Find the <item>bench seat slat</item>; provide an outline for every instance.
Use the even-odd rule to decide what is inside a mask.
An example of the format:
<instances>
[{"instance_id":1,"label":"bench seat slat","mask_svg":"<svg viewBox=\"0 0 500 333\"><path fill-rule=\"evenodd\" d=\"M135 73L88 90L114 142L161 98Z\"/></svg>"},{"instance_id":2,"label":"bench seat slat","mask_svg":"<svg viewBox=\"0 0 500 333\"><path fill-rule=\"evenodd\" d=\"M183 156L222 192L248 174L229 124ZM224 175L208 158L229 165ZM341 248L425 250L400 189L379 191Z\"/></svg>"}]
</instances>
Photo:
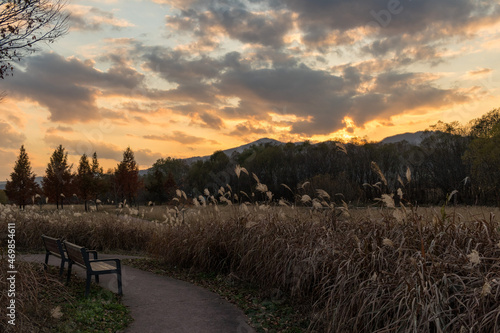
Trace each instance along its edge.
<instances>
[{"instance_id":1,"label":"bench seat slat","mask_svg":"<svg viewBox=\"0 0 500 333\"><path fill-rule=\"evenodd\" d=\"M90 262L91 267L93 271L103 271L112 270L116 270L116 267L112 265L106 263L100 262Z\"/></svg>"}]
</instances>

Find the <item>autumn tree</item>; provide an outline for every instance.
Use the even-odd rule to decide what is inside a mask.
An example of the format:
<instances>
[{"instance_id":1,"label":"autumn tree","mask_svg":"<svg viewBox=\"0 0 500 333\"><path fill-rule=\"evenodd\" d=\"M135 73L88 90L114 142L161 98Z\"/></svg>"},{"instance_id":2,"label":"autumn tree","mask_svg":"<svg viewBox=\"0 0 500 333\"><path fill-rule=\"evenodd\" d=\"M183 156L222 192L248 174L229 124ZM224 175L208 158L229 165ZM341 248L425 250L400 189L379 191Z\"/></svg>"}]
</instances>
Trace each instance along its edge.
<instances>
[{"instance_id":1,"label":"autumn tree","mask_svg":"<svg viewBox=\"0 0 500 333\"><path fill-rule=\"evenodd\" d=\"M133 151L128 147L123 154L123 160L119 163L115 172L115 180L118 188L118 192L120 195L122 200L125 199L131 204L133 203L137 194L140 184L139 175L139 171L137 163L136 163Z\"/></svg>"},{"instance_id":2,"label":"autumn tree","mask_svg":"<svg viewBox=\"0 0 500 333\"><path fill-rule=\"evenodd\" d=\"M499 108L488 113L482 117L473 121L471 132L473 139L464 155L464 161L470 165L472 180L479 185L479 192L485 202L490 204L494 199L500 207L500 112Z\"/></svg>"},{"instance_id":3,"label":"autumn tree","mask_svg":"<svg viewBox=\"0 0 500 333\"><path fill-rule=\"evenodd\" d=\"M66 4L66 0L4 0L0 4L0 78L3 78L13 72L13 66L12 62L19 61L24 57L29 54L36 51L36 46L42 42L46 42L51 43L66 33L68 28L68 14L63 10Z\"/></svg>"},{"instance_id":4,"label":"autumn tree","mask_svg":"<svg viewBox=\"0 0 500 333\"><path fill-rule=\"evenodd\" d=\"M6 182L6 190L10 199L19 205L20 209L24 209L26 203L35 195L39 188L38 184L35 181L35 175L32 171L31 164L23 144L20 149L20 153L18 159L15 164L14 169L10 176L11 180Z\"/></svg>"},{"instance_id":5,"label":"autumn tree","mask_svg":"<svg viewBox=\"0 0 500 333\"><path fill-rule=\"evenodd\" d=\"M52 155L46 170L46 174L43 178L42 182L45 195L51 200L55 201L58 210L61 203L61 208L63 208L63 203L64 199L68 193L64 194L67 192L72 179L71 170L72 166L68 164L68 155L62 145L58 146Z\"/></svg>"}]
</instances>

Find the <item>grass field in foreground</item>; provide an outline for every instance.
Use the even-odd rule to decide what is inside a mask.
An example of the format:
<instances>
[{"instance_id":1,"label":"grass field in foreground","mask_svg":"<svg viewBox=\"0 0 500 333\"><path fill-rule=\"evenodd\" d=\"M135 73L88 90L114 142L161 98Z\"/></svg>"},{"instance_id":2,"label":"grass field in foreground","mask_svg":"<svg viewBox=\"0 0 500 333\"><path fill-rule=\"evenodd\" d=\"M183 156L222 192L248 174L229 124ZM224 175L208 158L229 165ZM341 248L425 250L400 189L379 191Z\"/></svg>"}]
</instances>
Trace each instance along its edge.
<instances>
[{"instance_id":1,"label":"grass field in foreground","mask_svg":"<svg viewBox=\"0 0 500 333\"><path fill-rule=\"evenodd\" d=\"M396 328L400 332L491 331L500 330L498 301L500 294L500 228L497 219L498 209L470 207L402 208L375 207L364 209L324 209L318 210L262 204L258 205L190 207L184 214L172 213L165 219L157 222L141 221L141 214L134 211L86 213L71 211L39 211L35 207L22 212L11 206L0 206L1 222L16 221L19 247L28 250L41 250L41 233L62 237L88 247L109 251L145 251L163 264L224 276L250 283L264 292L280 294L303 311L304 320L310 322L309 330L320 332L383 332Z\"/></svg>"}]
</instances>

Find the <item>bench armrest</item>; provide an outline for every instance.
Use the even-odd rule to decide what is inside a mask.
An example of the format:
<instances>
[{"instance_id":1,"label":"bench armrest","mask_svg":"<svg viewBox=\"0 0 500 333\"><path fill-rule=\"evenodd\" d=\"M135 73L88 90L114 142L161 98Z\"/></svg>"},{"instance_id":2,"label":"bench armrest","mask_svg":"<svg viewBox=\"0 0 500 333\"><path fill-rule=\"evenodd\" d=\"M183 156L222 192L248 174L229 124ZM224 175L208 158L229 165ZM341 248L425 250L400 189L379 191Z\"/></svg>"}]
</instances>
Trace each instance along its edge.
<instances>
[{"instance_id":1,"label":"bench armrest","mask_svg":"<svg viewBox=\"0 0 500 333\"><path fill-rule=\"evenodd\" d=\"M94 258L94 260L98 259L98 254L96 250L87 250L87 253L92 253Z\"/></svg>"},{"instance_id":2,"label":"bench armrest","mask_svg":"<svg viewBox=\"0 0 500 333\"><path fill-rule=\"evenodd\" d=\"M115 263L117 268L119 268L121 267L121 263L120 259L89 259L89 261L90 263L95 262L99 262L114 261Z\"/></svg>"}]
</instances>

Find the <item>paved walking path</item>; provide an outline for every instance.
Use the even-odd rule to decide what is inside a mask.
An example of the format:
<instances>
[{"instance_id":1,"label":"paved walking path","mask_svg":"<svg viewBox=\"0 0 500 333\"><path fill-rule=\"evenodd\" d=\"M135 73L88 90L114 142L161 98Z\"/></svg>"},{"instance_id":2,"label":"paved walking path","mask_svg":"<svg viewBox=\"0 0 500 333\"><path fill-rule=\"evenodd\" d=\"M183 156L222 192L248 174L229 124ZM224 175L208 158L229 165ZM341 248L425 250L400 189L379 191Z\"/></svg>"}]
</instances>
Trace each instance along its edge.
<instances>
[{"instance_id":1,"label":"paved walking path","mask_svg":"<svg viewBox=\"0 0 500 333\"><path fill-rule=\"evenodd\" d=\"M251 333L255 332L247 323L247 318L242 311L216 294L202 288L189 283L150 273L124 265L122 265L123 303L130 309L134 322L123 333L239 333ZM100 285L117 293L116 274L100 275ZM44 262L44 255L23 255L22 258L27 261ZM99 254L102 258L134 258L129 256ZM84 270L77 266L73 266L78 274L84 277ZM60 265L56 257L48 260L51 265Z\"/></svg>"}]
</instances>

